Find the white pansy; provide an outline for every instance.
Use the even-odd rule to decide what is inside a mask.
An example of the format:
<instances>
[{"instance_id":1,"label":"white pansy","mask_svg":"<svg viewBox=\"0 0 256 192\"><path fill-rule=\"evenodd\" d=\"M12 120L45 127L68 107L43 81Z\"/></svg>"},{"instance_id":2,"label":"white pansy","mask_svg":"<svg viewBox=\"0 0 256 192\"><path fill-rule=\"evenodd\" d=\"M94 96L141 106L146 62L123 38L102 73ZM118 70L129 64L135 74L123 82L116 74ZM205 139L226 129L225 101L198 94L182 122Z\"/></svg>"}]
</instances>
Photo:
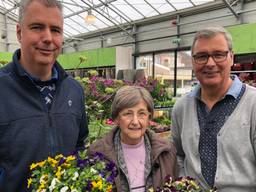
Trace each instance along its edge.
<instances>
[{"instance_id":1,"label":"white pansy","mask_svg":"<svg viewBox=\"0 0 256 192\"><path fill-rule=\"evenodd\" d=\"M78 177L79 176L78 172L75 172L73 178L71 179L75 181Z\"/></svg>"},{"instance_id":2,"label":"white pansy","mask_svg":"<svg viewBox=\"0 0 256 192\"><path fill-rule=\"evenodd\" d=\"M57 183L58 182L60 181L56 178L52 178L54 179L51 181L51 184L49 188L50 192L52 192L54 190Z\"/></svg>"},{"instance_id":3,"label":"white pansy","mask_svg":"<svg viewBox=\"0 0 256 192\"><path fill-rule=\"evenodd\" d=\"M69 189L69 187L65 186L61 188L60 192L67 192Z\"/></svg>"},{"instance_id":4,"label":"white pansy","mask_svg":"<svg viewBox=\"0 0 256 192\"><path fill-rule=\"evenodd\" d=\"M47 176L43 175L40 177L39 183L40 181L40 185L44 180L44 178Z\"/></svg>"},{"instance_id":5,"label":"white pansy","mask_svg":"<svg viewBox=\"0 0 256 192\"><path fill-rule=\"evenodd\" d=\"M93 168L92 168L89 170L93 173L97 173L97 171Z\"/></svg>"}]
</instances>

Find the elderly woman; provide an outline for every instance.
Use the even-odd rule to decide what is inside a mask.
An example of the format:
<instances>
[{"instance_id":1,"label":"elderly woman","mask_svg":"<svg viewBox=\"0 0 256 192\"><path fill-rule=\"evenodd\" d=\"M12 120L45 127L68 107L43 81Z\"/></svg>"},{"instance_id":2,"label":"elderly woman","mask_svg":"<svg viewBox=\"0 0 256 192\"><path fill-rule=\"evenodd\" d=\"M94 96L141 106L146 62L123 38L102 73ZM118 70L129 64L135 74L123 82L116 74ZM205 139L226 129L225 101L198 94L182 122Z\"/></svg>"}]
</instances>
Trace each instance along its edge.
<instances>
[{"instance_id":1,"label":"elderly woman","mask_svg":"<svg viewBox=\"0 0 256 192\"><path fill-rule=\"evenodd\" d=\"M153 100L149 92L145 88L136 86L124 86L117 91L112 106L112 116L116 125L106 136L92 144L89 149L90 153L99 152L103 153L110 160L116 163L119 173L115 181L115 185L116 191L121 192L129 191L136 192L146 192L151 186L155 189L163 184L164 180L167 175L174 177L176 176L176 150L173 145L166 140L161 139L159 136L148 129L150 119L153 115Z\"/></svg>"}]
</instances>

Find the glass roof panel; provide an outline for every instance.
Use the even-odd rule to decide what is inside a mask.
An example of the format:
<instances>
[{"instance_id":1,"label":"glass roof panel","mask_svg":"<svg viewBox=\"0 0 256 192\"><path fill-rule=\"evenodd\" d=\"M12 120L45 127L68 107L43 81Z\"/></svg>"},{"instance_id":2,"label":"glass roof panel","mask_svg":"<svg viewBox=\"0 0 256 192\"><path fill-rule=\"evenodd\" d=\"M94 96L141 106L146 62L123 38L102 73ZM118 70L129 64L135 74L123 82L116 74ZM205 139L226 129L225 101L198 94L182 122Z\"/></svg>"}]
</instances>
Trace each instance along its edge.
<instances>
[{"instance_id":1,"label":"glass roof panel","mask_svg":"<svg viewBox=\"0 0 256 192\"><path fill-rule=\"evenodd\" d=\"M179 10L182 9L189 8L187 7L191 7L194 5L188 0L169 0L170 3L171 1L171 3L175 8Z\"/></svg>"},{"instance_id":2,"label":"glass roof panel","mask_svg":"<svg viewBox=\"0 0 256 192\"><path fill-rule=\"evenodd\" d=\"M195 6L210 2L216 1L218 0L61 0L64 6L63 10L64 16L64 33L65 37L69 37L93 31L110 27L116 25L120 25L125 24L132 25L132 22L150 17L159 15L178 10ZM2 12L14 15L17 20L18 8L18 3L21 0L0 0L0 10L7 10ZM84 19L88 13L88 10L92 10L92 14L97 17L95 23L89 25L85 23Z\"/></svg>"},{"instance_id":3,"label":"glass roof panel","mask_svg":"<svg viewBox=\"0 0 256 192\"><path fill-rule=\"evenodd\" d=\"M135 20L136 20L140 19L145 18L141 11L137 10L134 6L135 5L130 4L130 2L126 3L127 1L126 2L123 0L118 0L120 1L116 1L110 4L114 5L117 9L118 7L123 12L128 13L127 15L130 19L134 21Z\"/></svg>"},{"instance_id":4,"label":"glass roof panel","mask_svg":"<svg viewBox=\"0 0 256 192\"><path fill-rule=\"evenodd\" d=\"M147 17L158 15L158 13L148 4L143 0L129 0L129 3L133 5L136 9L143 13L144 16Z\"/></svg>"},{"instance_id":5,"label":"glass roof panel","mask_svg":"<svg viewBox=\"0 0 256 192\"><path fill-rule=\"evenodd\" d=\"M210 2L213 2L215 0L210 1L206 0L193 0L195 1L191 1L196 5L198 5Z\"/></svg>"},{"instance_id":6,"label":"glass roof panel","mask_svg":"<svg viewBox=\"0 0 256 192\"><path fill-rule=\"evenodd\" d=\"M172 5L166 2L168 1L164 0L157 0L159 1L151 0L147 0L151 5L152 3L152 7L153 5L161 14L174 11L176 10L171 6Z\"/></svg>"},{"instance_id":7,"label":"glass roof panel","mask_svg":"<svg viewBox=\"0 0 256 192\"><path fill-rule=\"evenodd\" d=\"M95 26L96 24L99 28L103 28L108 27L113 25L108 19L104 17L100 14L98 13L94 13L96 14L92 13L95 15L97 19L96 18Z\"/></svg>"},{"instance_id":8,"label":"glass roof panel","mask_svg":"<svg viewBox=\"0 0 256 192\"><path fill-rule=\"evenodd\" d=\"M12 3L14 2L4 1L0 1L0 6L4 8L8 9L12 8L14 4Z\"/></svg>"}]
</instances>

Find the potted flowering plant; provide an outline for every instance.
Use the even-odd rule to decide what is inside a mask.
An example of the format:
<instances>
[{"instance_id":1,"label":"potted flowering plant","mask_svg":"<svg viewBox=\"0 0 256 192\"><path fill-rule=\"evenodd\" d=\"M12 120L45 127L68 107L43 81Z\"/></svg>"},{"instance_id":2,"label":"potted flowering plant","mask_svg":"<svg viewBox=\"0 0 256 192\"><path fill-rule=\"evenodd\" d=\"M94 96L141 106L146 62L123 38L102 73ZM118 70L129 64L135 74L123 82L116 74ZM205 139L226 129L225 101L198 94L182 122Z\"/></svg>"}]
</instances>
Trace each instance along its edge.
<instances>
[{"instance_id":1,"label":"potted flowering plant","mask_svg":"<svg viewBox=\"0 0 256 192\"><path fill-rule=\"evenodd\" d=\"M171 93L169 92L168 91L168 85L161 81L157 79L152 78L148 78L148 79L145 78L135 83L135 85L141 86L147 89L150 93L154 100L155 107L164 107L173 105Z\"/></svg>"},{"instance_id":2,"label":"potted flowering plant","mask_svg":"<svg viewBox=\"0 0 256 192\"><path fill-rule=\"evenodd\" d=\"M214 188L210 190L203 190L199 183L194 179L190 177L181 177L176 180L173 180L169 175L168 177L167 175L166 180L162 188L159 187L157 190L152 189L154 188L149 189L149 191L147 192L168 192L166 191L173 192L217 192L217 190L218 189Z\"/></svg>"},{"instance_id":3,"label":"potted flowering plant","mask_svg":"<svg viewBox=\"0 0 256 192\"><path fill-rule=\"evenodd\" d=\"M88 71L89 77L86 77L81 79L80 77L76 77L77 80L81 83L85 90L86 106L89 116L90 120L108 119L110 116L111 105L113 98L113 96L117 90L119 88L127 83L121 80L110 79L106 79L99 77L97 71L93 70Z\"/></svg>"},{"instance_id":4,"label":"potted flowering plant","mask_svg":"<svg viewBox=\"0 0 256 192\"><path fill-rule=\"evenodd\" d=\"M97 153L92 157L88 157L86 151L77 151L68 156L58 155L53 158L49 157L45 160L37 163L32 163L30 167L31 172L31 176L28 180L28 188L32 189L32 192L80 192L84 191L99 192L111 192L113 187L114 178L115 178L117 174L117 170L114 163L107 160L101 153Z\"/></svg>"}]
</instances>

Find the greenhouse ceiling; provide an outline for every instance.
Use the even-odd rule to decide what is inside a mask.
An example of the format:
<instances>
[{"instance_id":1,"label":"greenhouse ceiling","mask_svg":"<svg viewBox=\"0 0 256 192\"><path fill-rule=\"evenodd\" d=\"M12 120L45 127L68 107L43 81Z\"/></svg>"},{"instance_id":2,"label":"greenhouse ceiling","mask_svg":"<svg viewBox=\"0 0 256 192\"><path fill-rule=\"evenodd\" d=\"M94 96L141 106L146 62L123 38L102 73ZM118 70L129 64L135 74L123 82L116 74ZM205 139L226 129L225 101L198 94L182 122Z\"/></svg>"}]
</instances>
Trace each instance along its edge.
<instances>
[{"instance_id":1,"label":"greenhouse ceiling","mask_svg":"<svg viewBox=\"0 0 256 192\"><path fill-rule=\"evenodd\" d=\"M169 13L173 13L184 9L189 8L200 6L203 4L207 4L215 2L221 0L60 0L63 4L64 8L64 35L66 39L74 37L78 35L89 33L113 27L118 28L123 31L127 33L126 29L132 26L136 21L140 21L145 19L149 19L153 17L160 16ZM18 9L20 0L0 0L0 11L4 14L10 15L17 20ZM94 17L95 15L95 21L89 23L84 20L90 11ZM222 0L232 10L232 5L238 1L230 0Z\"/></svg>"}]
</instances>

